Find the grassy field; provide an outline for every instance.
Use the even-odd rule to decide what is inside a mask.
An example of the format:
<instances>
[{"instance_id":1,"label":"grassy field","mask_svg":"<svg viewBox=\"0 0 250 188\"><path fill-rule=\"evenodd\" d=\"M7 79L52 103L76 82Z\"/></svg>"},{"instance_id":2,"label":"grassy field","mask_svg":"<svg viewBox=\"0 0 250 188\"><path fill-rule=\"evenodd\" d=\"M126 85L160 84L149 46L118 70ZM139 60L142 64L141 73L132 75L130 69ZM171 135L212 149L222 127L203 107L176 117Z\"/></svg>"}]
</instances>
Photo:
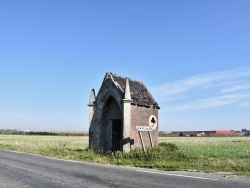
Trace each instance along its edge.
<instances>
[{"instance_id":1,"label":"grassy field","mask_svg":"<svg viewBox=\"0 0 250 188\"><path fill-rule=\"evenodd\" d=\"M0 135L0 148L27 152L67 159L80 160L93 162L114 164L152 168L156 168L164 170L194 170L212 172L222 171L227 172L232 172L238 175L244 175L250 177L250 137L162 137L159 139L160 145L154 148L147 148L147 152L143 153L141 149L135 150L129 153L116 152L114 153L106 153L101 151L98 153L94 153L93 151L86 149L88 145L88 137L80 136L69 137L65 136L36 136L14 135Z\"/></svg>"}]
</instances>

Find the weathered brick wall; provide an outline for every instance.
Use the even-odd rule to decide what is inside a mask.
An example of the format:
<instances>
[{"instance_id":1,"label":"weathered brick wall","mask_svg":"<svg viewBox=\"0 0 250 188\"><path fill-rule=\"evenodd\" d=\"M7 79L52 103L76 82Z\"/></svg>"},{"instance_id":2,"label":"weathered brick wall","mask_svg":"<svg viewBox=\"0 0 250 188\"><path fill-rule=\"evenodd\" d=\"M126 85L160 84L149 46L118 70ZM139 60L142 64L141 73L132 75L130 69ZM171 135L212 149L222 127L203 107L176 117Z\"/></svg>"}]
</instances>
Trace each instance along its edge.
<instances>
[{"instance_id":1,"label":"weathered brick wall","mask_svg":"<svg viewBox=\"0 0 250 188\"><path fill-rule=\"evenodd\" d=\"M131 146L132 149L139 147L140 148L142 147L138 131L136 130L136 126L141 125L149 125L149 117L152 115L154 115L157 119L159 125L158 114L158 109L148 108L132 105L131 106L131 121L130 138L133 139L134 139L134 145ZM158 124L156 128L153 132L152 130L151 134L153 142L154 145L158 145ZM150 142L148 132L142 132L142 135L145 146L150 146Z\"/></svg>"}]
</instances>

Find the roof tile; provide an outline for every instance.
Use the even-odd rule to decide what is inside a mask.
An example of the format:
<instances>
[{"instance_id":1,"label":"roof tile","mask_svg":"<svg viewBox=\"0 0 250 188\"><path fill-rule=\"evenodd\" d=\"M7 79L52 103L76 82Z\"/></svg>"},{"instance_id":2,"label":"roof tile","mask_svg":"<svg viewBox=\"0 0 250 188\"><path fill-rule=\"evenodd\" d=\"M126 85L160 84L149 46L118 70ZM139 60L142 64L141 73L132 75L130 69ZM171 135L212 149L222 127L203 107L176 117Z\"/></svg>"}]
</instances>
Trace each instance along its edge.
<instances>
[{"instance_id":1,"label":"roof tile","mask_svg":"<svg viewBox=\"0 0 250 188\"><path fill-rule=\"evenodd\" d=\"M155 108L160 109L160 108L155 100L151 94L142 82L134 80L133 80L129 78L130 89L131 93L131 97L133 101L133 103L131 104L135 105L147 107L151 107ZM125 89L126 81L127 77L125 77L110 73L114 79L120 86L124 91Z\"/></svg>"}]
</instances>

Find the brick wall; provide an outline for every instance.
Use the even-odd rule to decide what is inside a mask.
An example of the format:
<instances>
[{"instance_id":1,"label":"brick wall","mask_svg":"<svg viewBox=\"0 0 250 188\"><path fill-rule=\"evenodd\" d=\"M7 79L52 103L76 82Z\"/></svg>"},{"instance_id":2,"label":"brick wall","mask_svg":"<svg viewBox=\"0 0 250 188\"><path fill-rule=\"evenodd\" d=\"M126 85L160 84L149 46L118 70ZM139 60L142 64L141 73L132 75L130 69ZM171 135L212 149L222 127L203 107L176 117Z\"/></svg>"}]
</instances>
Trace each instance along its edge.
<instances>
[{"instance_id":1,"label":"brick wall","mask_svg":"<svg viewBox=\"0 0 250 188\"><path fill-rule=\"evenodd\" d=\"M132 105L131 106L131 119L130 138L133 139L134 139L134 145L131 146L132 149L139 147L140 148L142 147L138 131L136 130L136 126L141 125L149 125L149 118L152 114L153 115L157 118L159 125L158 114L158 109L148 108ZM158 126L157 124L156 130L152 131L151 134L153 142L154 145L158 145ZM150 146L150 142L148 132L142 132L142 135L145 146Z\"/></svg>"}]
</instances>

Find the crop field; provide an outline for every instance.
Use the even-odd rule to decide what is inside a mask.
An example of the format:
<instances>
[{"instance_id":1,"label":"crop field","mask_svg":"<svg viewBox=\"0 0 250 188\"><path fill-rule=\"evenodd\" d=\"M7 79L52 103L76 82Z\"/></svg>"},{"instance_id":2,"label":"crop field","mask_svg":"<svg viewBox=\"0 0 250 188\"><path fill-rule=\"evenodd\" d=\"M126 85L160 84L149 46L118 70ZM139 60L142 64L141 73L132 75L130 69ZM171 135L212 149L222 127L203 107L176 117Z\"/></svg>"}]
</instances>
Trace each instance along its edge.
<instances>
[{"instance_id":1,"label":"crop field","mask_svg":"<svg viewBox=\"0 0 250 188\"><path fill-rule=\"evenodd\" d=\"M232 157L241 158L250 158L250 137L176 137L170 138L172 137L160 137L158 141L163 142L173 143L177 145L180 151L187 153L194 156L200 156L219 157L223 157L234 158Z\"/></svg>"},{"instance_id":2,"label":"crop field","mask_svg":"<svg viewBox=\"0 0 250 188\"><path fill-rule=\"evenodd\" d=\"M114 153L110 152L106 153L101 151L96 153L91 150L87 149L88 145L88 136L39 136L17 135L0 135L0 148L4 149L20 151L67 159L104 163L151 168L155 168L165 170L193 170L211 172L216 172L220 171L227 172L231 172L235 174L250 177L250 137L160 137L159 140L160 143L158 147L152 148L148 148L145 154L140 148L129 153L116 152Z\"/></svg>"}]
</instances>

